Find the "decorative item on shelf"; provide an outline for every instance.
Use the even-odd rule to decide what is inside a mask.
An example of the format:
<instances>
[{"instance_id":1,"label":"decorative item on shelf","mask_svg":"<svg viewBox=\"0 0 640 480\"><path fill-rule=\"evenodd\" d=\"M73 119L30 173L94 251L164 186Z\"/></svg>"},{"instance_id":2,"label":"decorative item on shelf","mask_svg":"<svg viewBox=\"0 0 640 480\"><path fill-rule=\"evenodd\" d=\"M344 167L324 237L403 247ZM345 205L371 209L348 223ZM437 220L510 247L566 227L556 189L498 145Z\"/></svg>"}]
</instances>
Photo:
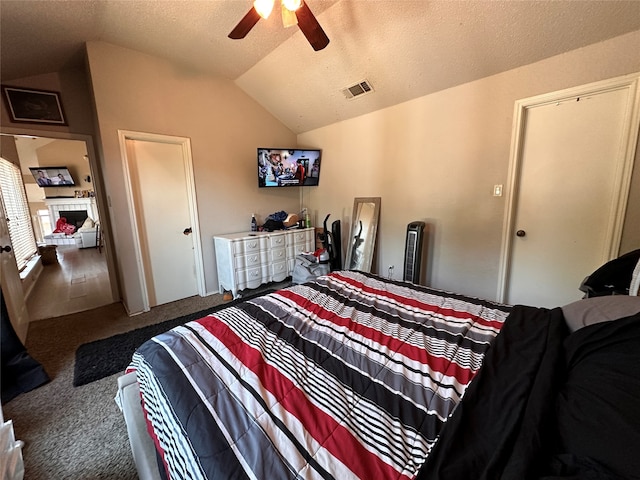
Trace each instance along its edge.
<instances>
[{"instance_id":1,"label":"decorative item on shelf","mask_svg":"<svg viewBox=\"0 0 640 480\"><path fill-rule=\"evenodd\" d=\"M284 211L280 211L268 215L266 220L263 226L263 231L270 231L281 230L286 229L283 222L288 218L288 213Z\"/></svg>"},{"instance_id":2,"label":"decorative item on shelf","mask_svg":"<svg viewBox=\"0 0 640 480\"><path fill-rule=\"evenodd\" d=\"M255 214L252 214L251 222L250 227L250 231L254 232L257 231L257 221L255 217Z\"/></svg>"},{"instance_id":3,"label":"decorative item on shelf","mask_svg":"<svg viewBox=\"0 0 640 480\"><path fill-rule=\"evenodd\" d=\"M305 228L309 228L311 227L311 223L310 216L306 207L301 210L300 214L300 218L303 220L303 224L301 226Z\"/></svg>"},{"instance_id":4,"label":"decorative item on shelf","mask_svg":"<svg viewBox=\"0 0 640 480\"><path fill-rule=\"evenodd\" d=\"M288 228L290 228L298 224L299 220L299 219L298 215L294 214L288 214L287 218L283 221L283 225Z\"/></svg>"}]
</instances>

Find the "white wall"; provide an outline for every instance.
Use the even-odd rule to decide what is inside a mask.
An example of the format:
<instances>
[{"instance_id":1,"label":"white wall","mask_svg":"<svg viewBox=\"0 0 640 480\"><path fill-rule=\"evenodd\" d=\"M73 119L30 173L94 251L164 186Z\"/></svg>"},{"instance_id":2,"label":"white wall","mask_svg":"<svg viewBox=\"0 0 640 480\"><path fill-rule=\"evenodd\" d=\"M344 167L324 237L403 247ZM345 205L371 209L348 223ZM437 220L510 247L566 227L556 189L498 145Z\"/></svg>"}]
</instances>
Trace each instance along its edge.
<instances>
[{"instance_id":1,"label":"white wall","mask_svg":"<svg viewBox=\"0 0 640 480\"><path fill-rule=\"evenodd\" d=\"M342 219L343 242L349 229L354 196L382 196L377 262L372 269L386 275L388 265L395 265L395 278L401 278L406 225L419 219L428 223L428 263L425 280L430 286L491 299L496 298L501 239L507 190L502 197L492 197L493 184L503 184L506 188L514 104L516 100L634 72L640 71L640 31L609 40L523 67L446 90L369 114L298 135L298 145L323 149L320 186L305 190L309 207L319 220L331 213L330 221ZM627 250L640 247L640 205L629 203L622 246ZM639 168L635 168L633 199L637 197Z\"/></svg>"},{"instance_id":2,"label":"white wall","mask_svg":"<svg viewBox=\"0 0 640 480\"><path fill-rule=\"evenodd\" d=\"M102 155L102 170L109 200L124 303L131 314L142 310L141 293L133 247L133 227L126 201L122 163L118 140L118 130L126 130L189 137L191 142L205 269L206 290L212 293L218 290L212 235L247 230L252 213L256 213L261 223L268 214L281 210L298 212L300 198L296 189L273 191L259 190L257 184L256 148L262 146L280 146L295 145L295 135L231 82L179 68L161 59L101 42L88 42L87 47L88 64L94 96Z\"/></svg>"}]
</instances>

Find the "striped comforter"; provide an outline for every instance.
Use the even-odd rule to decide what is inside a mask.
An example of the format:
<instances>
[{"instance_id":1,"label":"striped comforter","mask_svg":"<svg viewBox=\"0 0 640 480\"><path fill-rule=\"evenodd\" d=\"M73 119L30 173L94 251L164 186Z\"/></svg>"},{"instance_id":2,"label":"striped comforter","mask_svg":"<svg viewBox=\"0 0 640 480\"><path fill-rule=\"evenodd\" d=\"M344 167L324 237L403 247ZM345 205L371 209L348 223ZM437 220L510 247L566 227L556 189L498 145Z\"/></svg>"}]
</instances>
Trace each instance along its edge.
<instances>
[{"instance_id":1,"label":"striped comforter","mask_svg":"<svg viewBox=\"0 0 640 480\"><path fill-rule=\"evenodd\" d=\"M363 273L342 271L230 307L150 339L135 353L131 367L136 370L149 426L170 478L347 479L410 479L416 476L444 425L481 366L485 352L501 328L510 308L499 304L387 280Z\"/></svg>"}]
</instances>

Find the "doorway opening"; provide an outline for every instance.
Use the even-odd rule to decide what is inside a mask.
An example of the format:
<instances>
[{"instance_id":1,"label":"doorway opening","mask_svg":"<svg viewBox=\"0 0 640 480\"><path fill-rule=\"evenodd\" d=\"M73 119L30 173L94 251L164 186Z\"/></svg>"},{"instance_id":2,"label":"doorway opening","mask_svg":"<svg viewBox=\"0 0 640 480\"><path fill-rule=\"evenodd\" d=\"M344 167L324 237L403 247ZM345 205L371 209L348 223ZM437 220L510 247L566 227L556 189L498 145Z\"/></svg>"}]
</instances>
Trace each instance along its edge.
<instances>
[{"instance_id":1,"label":"doorway opening","mask_svg":"<svg viewBox=\"0 0 640 480\"><path fill-rule=\"evenodd\" d=\"M47 132L33 134L25 132L15 133L2 132L3 150L13 163L19 166L31 216L31 224L41 256L41 262L32 261L27 270L21 273L22 281L25 286L25 300L30 322L85 311L112 303L118 299L116 278L111 253L99 232L103 224L102 205L98 194L100 189L91 138L83 135L58 134ZM49 166L67 166L74 182L73 186L40 187L28 168ZM65 218L72 230L58 231L60 217Z\"/></svg>"}]
</instances>

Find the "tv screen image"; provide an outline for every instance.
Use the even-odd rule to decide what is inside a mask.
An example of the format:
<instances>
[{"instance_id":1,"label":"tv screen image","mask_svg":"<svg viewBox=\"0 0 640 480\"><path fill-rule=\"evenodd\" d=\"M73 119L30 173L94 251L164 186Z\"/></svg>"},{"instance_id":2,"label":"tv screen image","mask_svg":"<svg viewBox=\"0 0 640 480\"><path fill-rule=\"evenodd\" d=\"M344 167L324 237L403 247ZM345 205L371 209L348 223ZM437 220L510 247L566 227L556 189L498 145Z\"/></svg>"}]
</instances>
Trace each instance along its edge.
<instances>
[{"instance_id":1,"label":"tv screen image","mask_svg":"<svg viewBox=\"0 0 640 480\"><path fill-rule=\"evenodd\" d=\"M48 167L30 167L29 169L31 172L38 185L42 187L51 187L74 186L75 182L67 167Z\"/></svg>"},{"instance_id":2,"label":"tv screen image","mask_svg":"<svg viewBox=\"0 0 640 480\"><path fill-rule=\"evenodd\" d=\"M319 184L320 172L321 150L313 149L293 149L259 148L257 150L259 187L317 186Z\"/></svg>"}]
</instances>

